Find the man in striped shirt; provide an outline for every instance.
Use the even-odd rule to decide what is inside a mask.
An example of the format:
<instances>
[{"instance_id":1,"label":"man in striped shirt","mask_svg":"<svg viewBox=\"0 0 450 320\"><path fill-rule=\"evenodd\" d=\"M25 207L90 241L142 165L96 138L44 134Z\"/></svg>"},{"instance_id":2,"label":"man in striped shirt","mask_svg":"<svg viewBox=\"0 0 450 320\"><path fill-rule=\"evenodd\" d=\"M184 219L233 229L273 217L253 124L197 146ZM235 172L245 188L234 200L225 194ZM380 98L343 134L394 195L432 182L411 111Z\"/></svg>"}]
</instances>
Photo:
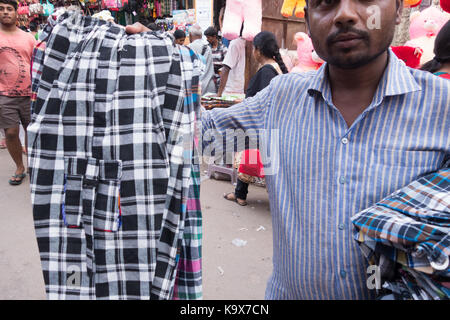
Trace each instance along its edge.
<instances>
[{"instance_id":1,"label":"man in striped shirt","mask_svg":"<svg viewBox=\"0 0 450 320\"><path fill-rule=\"evenodd\" d=\"M450 108L449 104L450 86L446 82L423 72L407 68L388 48L394 36L395 25L400 23L403 2L390 0L308 0L306 11L306 21L316 52L327 62L319 71L302 74L290 74L276 77L268 87L253 98L231 108L205 112L202 118L204 132L214 129L224 134L227 129L263 129L269 133L269 154L277 156L278 167L266 178L269 194L273 225L273 272L266 291L266 299L370 299L376 296L366 285L368 265L353 237L351 217L424 174L439 169L450 157ZM378 18L379 28L373 28Z\"/></svg>"},{"instance_id":2,"label":"man in striped shirt","mask_svg":"<svg viewBox=\"0 0 450 320\"><path fill-rule=\"evenodd\" d=\"M374 299L375 293L366 286L368 264L353 237L351 217L426 173L438 170L450 159L450 108L449 104L450 86L448 81L418 70L407 68L389 49L396 25L401 21L403 0L308 0L305 10L307 26L317 52L326 63L317 71L301 74L289 74L276 77L269 86L254 97L228 109L214 109L203 113L202 120L205 144L210 141L211 129L225 135L228 129L263 130L268 134L267 148L271 156L271 168L265 167L266 182L269 193L273 228L273 272L268 282L266 299Z\"/></svg>"},{"instance_id":3,"label":"man in striped shirt","mask_svg":"<svg viewBox=\"0 0 450 320\"><path fill-rule=\"evenodd\" d=\"M206 36L207 40L210 45L212 52L214 66L215 78L216 89L218 89L220 84L220 71L223 66L223 61L227 53L227 47L219 40L217 31L214 27L210 27L205 30L204 35Z\"/></svg>"}]
</instances>

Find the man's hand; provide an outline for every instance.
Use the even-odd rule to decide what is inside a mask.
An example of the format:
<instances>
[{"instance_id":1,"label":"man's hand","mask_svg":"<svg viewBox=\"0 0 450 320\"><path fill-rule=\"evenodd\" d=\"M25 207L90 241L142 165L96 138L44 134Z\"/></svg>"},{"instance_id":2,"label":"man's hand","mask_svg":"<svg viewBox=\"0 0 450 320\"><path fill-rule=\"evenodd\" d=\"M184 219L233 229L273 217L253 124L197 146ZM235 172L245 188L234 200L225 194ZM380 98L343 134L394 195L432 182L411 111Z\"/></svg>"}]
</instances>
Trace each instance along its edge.
<instances>
[{"instance_id":1,"label":"man's hand","mask_svg":"<svg viewBox=\"0 0 450 320\"><path fill-rule=\"evenodd\" d=\"M140 23L138 22L137 22L132 25L127 25L126 28L126 33L130 34L134 34L146 32L152 31L151 30Z\"/></svg>"}]
</instances>

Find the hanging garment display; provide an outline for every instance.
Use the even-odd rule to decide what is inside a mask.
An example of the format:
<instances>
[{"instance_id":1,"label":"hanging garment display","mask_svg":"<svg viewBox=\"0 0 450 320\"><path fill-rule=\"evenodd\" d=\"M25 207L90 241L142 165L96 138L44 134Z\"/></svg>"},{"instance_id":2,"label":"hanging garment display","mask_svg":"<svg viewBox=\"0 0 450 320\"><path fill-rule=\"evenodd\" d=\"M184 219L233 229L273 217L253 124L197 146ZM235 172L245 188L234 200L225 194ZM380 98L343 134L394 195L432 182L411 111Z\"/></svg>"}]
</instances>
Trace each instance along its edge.
<instances>
[{"instance_id":1,"label":"hanging garment display","mask_svg":"<svg viewBox=\"0 0 450 320\"><path fill-rule=\"evenodd\" d=\"M38 3L31 3L29 7L29 13L30 15L34 15L43 14L43 8L42 4Z\"/></svg>"},{"instance_id":2,"label":"hanging garment display","mask_svg":"<svg viewBox=\"0 0 450 320\"><path fill-rule=\"evenodd\" d=\"M41 3L43 7L43 15L47 17L51 15L54 11L54 5L47 0L46 1L46 3L42 4L42 1Z\"/></svg>"},{"instance_id":3,"label":"hanging garment display","mask_svg":"<svg viewBox=\"0 0 450 320\"><path fill-rule=\"evenodd\" d=\"M58 18L58 23L47 26L41 39L46 39L35 48L32 68L33 82L32 122L28 128L30 180L34 222L48 299L201 299L201 214L198 199L199 178L198 155L194 148L195 119L199 110L199 76L202 71L201 63L188 48L173 46L171 36L149 33L128 36L122 26L111 24L73 12L66 12Z\"/></svg>"},{"instance_id":4,"label":"hanging garment display","mask_svg":"<svg viewBox=\"0 0 450 320\"><path fill-rule=\"evenodd\" d=\"M19 2L17 11L18 15L28 15L29 13L29 8L27 4L20 3Z\"/></svg>"}]
</instances>

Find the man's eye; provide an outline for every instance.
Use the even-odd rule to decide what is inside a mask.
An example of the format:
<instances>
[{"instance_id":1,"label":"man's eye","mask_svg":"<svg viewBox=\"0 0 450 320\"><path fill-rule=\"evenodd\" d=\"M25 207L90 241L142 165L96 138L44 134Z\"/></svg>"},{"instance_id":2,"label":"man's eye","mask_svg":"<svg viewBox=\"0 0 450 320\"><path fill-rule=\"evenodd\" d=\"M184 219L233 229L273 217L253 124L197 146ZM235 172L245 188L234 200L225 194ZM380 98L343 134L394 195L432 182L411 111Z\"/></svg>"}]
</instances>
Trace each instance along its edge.
<instances>
[{"instance_id":1,"label":"man's eye","mask_svg":"<svg viewBox=\"0 0 450 320\"><path fill-rule=\"evenodd\" d=\"M312 1L312 6L317 7L326 6L330 6L334 4L337 0L314 0L316 1Z\"/></svg>"}]
</instances>

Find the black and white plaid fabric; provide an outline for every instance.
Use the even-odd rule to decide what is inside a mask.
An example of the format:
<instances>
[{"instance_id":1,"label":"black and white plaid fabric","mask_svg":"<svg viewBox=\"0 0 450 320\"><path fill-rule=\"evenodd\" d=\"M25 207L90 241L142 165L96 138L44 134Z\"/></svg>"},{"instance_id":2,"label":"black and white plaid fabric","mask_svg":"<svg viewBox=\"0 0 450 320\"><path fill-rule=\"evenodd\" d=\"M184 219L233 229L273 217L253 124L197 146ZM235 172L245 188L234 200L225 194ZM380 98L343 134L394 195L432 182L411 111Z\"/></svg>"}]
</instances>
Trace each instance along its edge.
<instances>
[{"instance_id":1,"label":"black and white plaid fabric","mask_svg":"<svg viewBox=\"0 0 450 320\"><path fill-rule=\"evenodd\" d=\"M188 196L192 165L194 123L199 107L199 87L200 63L193 53L172 45L171 37L150 33L127 36L123 27L73 13L64 13L53 27L46 28L45 47L36 49L33 67L33 87L36 92L32 106L32 122L28 128L29 142L29 162L33 211L35 227L48 299L168 299L172 298L185 215L185 203Z\"/></svg>"}]
</instances>

